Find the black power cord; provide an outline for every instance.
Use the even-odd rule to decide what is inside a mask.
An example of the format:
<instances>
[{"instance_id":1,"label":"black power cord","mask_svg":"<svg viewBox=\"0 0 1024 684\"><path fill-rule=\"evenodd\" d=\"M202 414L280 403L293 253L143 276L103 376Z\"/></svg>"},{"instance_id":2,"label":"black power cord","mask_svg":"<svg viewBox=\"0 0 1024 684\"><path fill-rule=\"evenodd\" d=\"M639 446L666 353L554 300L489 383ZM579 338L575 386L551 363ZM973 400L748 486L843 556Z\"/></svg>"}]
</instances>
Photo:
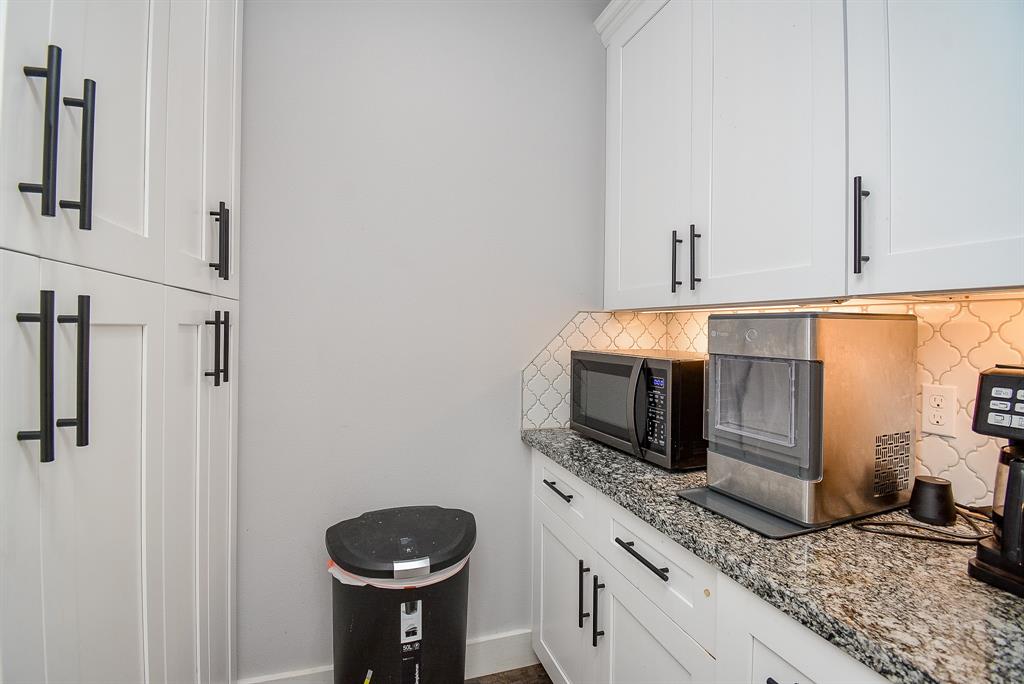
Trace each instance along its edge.
<instances>
[{"instance_id":1,"label":"black power cord","mask_svg":"<svg viewBox=\"0 0 1024 684\"><path fill-rule=\"evenodd\" d=\"M973 546L982 540L992 536L992 533L984 533L973 520L977 519L990 522L990 518L958 504L956 507L958 516L964 520L974 531L973 535L959 533L916 522L894 521L861 521L852 523L852 527L860 531L891 536L962 545ZM911 532L897 531L889 528L906 528L924 530L932 534L927 535Z\"/></svg>"}]
</instances>

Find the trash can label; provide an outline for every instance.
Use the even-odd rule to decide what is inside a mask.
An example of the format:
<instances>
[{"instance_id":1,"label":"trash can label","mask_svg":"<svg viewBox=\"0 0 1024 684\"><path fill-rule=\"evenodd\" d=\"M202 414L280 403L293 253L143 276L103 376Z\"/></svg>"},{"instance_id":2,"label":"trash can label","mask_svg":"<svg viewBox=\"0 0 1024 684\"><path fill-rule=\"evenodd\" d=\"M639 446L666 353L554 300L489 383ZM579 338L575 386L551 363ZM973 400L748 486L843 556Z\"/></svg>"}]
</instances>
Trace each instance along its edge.
<instances>
[{"instance_id":1,"label":"trash can label","mask_svg":"<svg viewBox=\"0 0 1024 684\"><path fill-rule=\"evenodd\" d=\"M400 621L401 630L400 637L402 653L401 684L419 684L420 680L422 633L422 600L416 600L402 603Z\"/></svg>"}]
</instances>

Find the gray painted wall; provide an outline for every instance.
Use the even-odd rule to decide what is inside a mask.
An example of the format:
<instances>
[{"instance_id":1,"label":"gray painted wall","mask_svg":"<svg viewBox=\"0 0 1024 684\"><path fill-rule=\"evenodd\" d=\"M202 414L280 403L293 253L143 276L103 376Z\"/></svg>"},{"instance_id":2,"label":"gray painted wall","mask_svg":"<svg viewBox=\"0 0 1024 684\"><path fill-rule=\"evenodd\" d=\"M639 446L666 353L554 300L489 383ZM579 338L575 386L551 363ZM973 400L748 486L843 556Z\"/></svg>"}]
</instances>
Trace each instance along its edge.
<instances>
[{"instance_id":1,"label":"gray painted wall","mask_svg":"<svg viewBox=\"0 0 1024 684\"><path fill-rule=\"evenodd\" d=\"M380 507L429 503L466 508L477 515L479 538L472 565L469 628L471 638L530 625L529 453L519 440L520 369L573 311L601 306L604 158L604 51L591 25L604 1L296 2L261 0L246 3L243 97L242 246L238 572L239 675L246 677L331 663L330 581L325 569L324 529L334 522Z\"/></svg>"}]
</instances>

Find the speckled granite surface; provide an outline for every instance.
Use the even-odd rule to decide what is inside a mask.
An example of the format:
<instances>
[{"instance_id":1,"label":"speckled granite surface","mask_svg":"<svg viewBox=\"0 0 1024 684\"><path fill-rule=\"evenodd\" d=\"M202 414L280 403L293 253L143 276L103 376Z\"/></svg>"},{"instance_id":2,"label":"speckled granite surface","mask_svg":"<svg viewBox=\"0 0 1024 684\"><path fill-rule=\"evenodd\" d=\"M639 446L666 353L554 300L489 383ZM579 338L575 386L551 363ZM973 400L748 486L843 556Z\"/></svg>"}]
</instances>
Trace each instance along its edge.
<instances>
[{"instance_id":1,"label":"speckled granite surface","mask_svg":"<svg viewBox=\"0 0 1024 684\"><path fill-rule=\"evenodd\" d=\"M1024 601L967 577L966 570L973 548L857 532L848 525L785 540L769 540L675 496L679 489L705 485L704 473L671 473L563 429L523 430L523 440L590 485L767 601L893 682L944 682L949 683L1024 682ZM879 517L909 518L904 512Z\"/></svg>"}]
</instances>

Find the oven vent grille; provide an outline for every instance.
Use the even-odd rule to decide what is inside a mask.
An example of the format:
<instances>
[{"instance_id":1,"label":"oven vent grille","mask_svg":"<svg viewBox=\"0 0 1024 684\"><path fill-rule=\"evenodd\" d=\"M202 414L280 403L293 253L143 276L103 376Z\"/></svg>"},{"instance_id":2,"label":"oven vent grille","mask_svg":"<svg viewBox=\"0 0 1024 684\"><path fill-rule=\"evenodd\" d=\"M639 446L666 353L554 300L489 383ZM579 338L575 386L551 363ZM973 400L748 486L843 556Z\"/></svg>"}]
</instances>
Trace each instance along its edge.
<instances>
[{"instance_id":1,"label":"oven vent grille","mask_svg":"<svg viewBox=\"0 0 1024 684\"><path fill-rule=\"evenodd\" d=\"M912 450L911 431L900 432L878 435L875 438L874 476L873 491L875 498L894 494L909 488L911 470Z\"/></svg>"}]
</instances>

